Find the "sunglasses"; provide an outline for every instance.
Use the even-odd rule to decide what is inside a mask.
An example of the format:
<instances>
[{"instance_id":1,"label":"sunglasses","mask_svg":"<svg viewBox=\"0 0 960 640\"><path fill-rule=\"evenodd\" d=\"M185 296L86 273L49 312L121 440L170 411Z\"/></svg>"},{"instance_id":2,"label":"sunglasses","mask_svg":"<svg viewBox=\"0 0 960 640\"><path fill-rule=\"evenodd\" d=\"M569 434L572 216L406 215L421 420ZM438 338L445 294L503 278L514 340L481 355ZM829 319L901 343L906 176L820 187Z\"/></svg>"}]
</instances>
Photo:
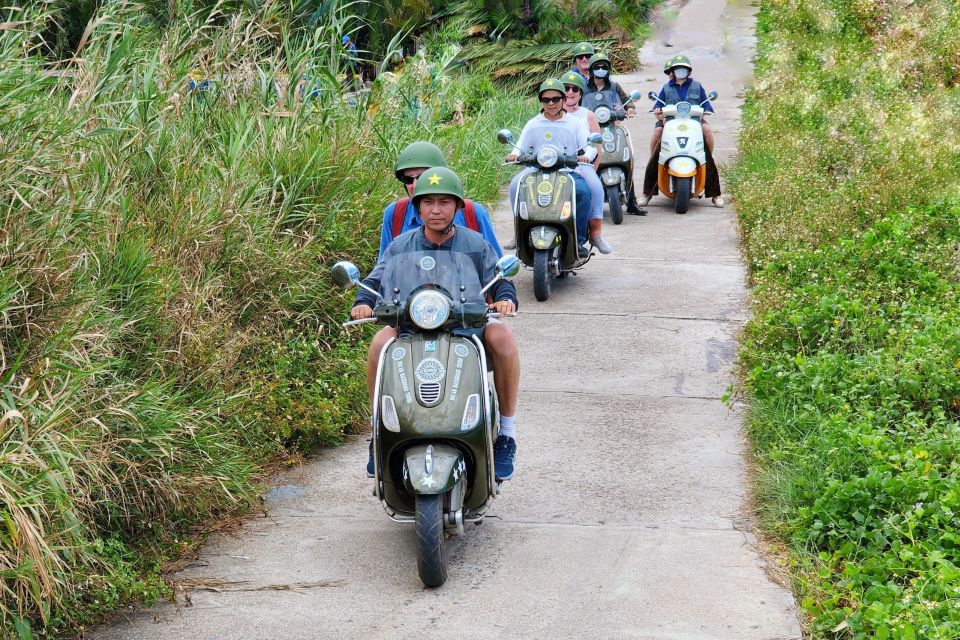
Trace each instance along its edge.
<instances>
[{"instance_id":1,"label":"sunglasses","mask_svg":"<svg viewBox=\"0 0 960 640\"><path fill-rule=\"evenodd\" d=\"M405 185L412 185L417 181L420 176L401 175L399 179Z\"/></svg>"},{"instance_id":2,"label":"sunglasses","mask_svg":"<svg viewBox=\"0 0 960 640\"><path fill-rule=\"evenodd\" d=\"M580 93L581 89L578 87L574 85L566 85L565 87L565 91L567 92L571 92Z\"/></svg>"},{"instance_id":3,"label":"sunglasses","mask_svg":"<svg viewBox=\"0 0 960 640\"><path fill-rule=\"evenodd\" d=\"M587 60L592 57L590 54L584 54L582 55L577 55L575 56L575 60Z\"/></svg>"},{"instance_id":4,"label":"sunglasses","mask_svg":"<svg viewBox=\"0 0 960 640\"><path fill-rule=\"evenodd\" d=\"M565 99L559 95L555 97L541 97L539 101L543 104L556 104Z\"/></svg>"},{"instance_id":5,"label":"sunglasses","mask_svg":"<svg viewBox=\"0 0 960 640\"><path fill-rule=\"evenodd\" d=\"M608 66L602 66L598 65L598 66L593 67L593 70L608 70L611 68Z\"/></svg>"}]
</instances>

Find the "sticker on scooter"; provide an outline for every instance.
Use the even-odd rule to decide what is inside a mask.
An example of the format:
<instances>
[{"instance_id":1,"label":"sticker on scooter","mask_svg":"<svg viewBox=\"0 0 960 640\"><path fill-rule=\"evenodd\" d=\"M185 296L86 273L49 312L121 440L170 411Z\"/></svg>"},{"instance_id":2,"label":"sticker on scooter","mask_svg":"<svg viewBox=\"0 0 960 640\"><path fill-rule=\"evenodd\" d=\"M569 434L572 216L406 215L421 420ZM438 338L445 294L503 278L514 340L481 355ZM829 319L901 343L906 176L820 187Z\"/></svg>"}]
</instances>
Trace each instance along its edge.
<instances>
[{"instance_id":1,"label":"sticker on scooter","mask_svg":"<svg viewBox=\"0 0 960 640\"><path fill-rule=\"evenodd\" d=\"M423 383L440 382L445 377L446 371L440 361L434 358L428 358L421 361L417 366L414 373L415 377L419 382Z\"/></svg>"},{"instance_id":2,"label":"sticker on scooter","mask_svg":"<svg viewBox=\"0 0 960 640\"><path fill-rule=\"evenodd\" d=\"M420 267L423 269L428 271L433 269L436 265L436 262L434 258L430 256L424 256L420 261Z\"/></svg>"},{"instance_id":3,"label":"sticker on scooter","mask_svg":"<svg viewBox=\"0 0 960 640\"><path fill-rule=\"evenodd\" d=\"M456 344L454 347L454 351L457 356L464 358L470 353L466 345L460 344Z\"/></svg>"},{"instance_id":4,"label":"sticker on scooter","mask_svg":"<svg viewBox=\"0 0 960 640\"><path fill-rule=\"evenodd\" d=\"M551 194L553 189L551 184L547 181L543 181L545 182L541 182L537 189L539 194L543 195L547 195Z\"/></svg>"},{"instance_id":5,"label":"sticker on scooter","mask_svg":"<svg viewBox=\"0 0 960 640\"><path fill-rule=\"evenodd\" d=\"M680 148L685 149L688 143L689 139L689 137L677 137L677 141Z\"/></svg>"},{"instance_id":6,"label":"sticker on scooter","mask_svg":"<svg viewBox=\"0 0 960 640\"><path fill-rule=\"evenodd\" d=\"M399 361L403 359L406 355L406 351L404 347L397 347L392 352L391 356L394 361Z\"/></svg>"},{"instance_id":7,"label":"sticker on scooter","mask_svg":"<svg viewBox=\"0 0 960 640\"><path fill-rule=\"evenodd\" d=\"M426 341L424 346L424 350L426 353L435 352L436 350L436 341Z\"/></svg>"}]
</instances>

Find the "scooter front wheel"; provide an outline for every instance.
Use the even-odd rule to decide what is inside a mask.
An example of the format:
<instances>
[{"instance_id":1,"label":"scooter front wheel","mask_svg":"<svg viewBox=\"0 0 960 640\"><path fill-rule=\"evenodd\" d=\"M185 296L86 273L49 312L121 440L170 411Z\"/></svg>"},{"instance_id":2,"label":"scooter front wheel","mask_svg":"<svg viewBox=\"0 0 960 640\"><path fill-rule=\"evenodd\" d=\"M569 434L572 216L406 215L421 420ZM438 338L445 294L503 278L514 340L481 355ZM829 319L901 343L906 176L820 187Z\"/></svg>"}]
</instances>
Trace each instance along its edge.
<instances>
[{"instance_id":1,"label":"scooter front wheel","mask_svg":"<svg viewBox=\"0 0 960 640\"><path fill-rule=\"evenodd\" d=\"M691 177L674 178L675 196L675 212L682 215L688 211L691 194Z\"/></svg>"},{"instance_id":2,"label":"scooter front wheel","mask_svg":"<svg viewBox=\"0 0 960 640\"><path fill-rule=\"evenodd\" d=\"M605 187L605 193L613 223L617 225L621 224L623 221L623 209L620 197L620 190L618 185L613 185Z\"/></svg>"},{"instance_id":3,"label":"scooter front wheel","mask_svg":"<svg viewBox=\"0 0 960 640\"><path fill-rule=\"evenodd\" d=\"M539 301L546 301L549 297L551 292L552 278L549 266L549 260L550 252L546 250L536 250L534 254L534 292L535 298Z\"/></svg>"},{"instance_id":4,"label":"scooter front wheel","mask_svg":"<svg viewBox=\"0 0 960 640\"><path fill-rule=\"evenodd\" d=\"M433 588L443 585L447 577L447 557L446 536L443 519L443 495L416 495L417 564L419 577L426 587Z\"/></svg>"}]
</instances>

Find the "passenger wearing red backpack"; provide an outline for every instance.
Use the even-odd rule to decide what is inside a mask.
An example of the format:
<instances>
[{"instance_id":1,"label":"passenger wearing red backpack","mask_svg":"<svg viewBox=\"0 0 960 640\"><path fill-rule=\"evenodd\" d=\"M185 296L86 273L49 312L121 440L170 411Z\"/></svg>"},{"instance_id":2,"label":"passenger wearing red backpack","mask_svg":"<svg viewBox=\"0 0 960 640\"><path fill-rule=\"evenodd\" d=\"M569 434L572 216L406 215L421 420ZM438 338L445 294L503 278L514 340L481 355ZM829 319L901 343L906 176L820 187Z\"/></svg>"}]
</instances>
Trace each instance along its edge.
<instances>
[{"instance_id":1,"label":"passenger wearing red backpack","mask_svg":"<svg viewBox=\"0 0 960 640\"><path fill-rule=\"evenodd\" d=\"M401 151L396 164L395 176L404 184L407 196L388 205L384 211L378 260L382 257L392 240L403 233L419 227L423 224L412 202L412 196L419 176L428 169L434 167L447 166L442 151L435 145L425 141L418 141L410 144ZM454 224L468 228L479 233L492 245L498 257L502 257L503 253L495 235L488 211L482 205L466 198L463 208L457 211L454 217ZM396 216L398 208L404 215Z\"/></svg>"}]
</instances>

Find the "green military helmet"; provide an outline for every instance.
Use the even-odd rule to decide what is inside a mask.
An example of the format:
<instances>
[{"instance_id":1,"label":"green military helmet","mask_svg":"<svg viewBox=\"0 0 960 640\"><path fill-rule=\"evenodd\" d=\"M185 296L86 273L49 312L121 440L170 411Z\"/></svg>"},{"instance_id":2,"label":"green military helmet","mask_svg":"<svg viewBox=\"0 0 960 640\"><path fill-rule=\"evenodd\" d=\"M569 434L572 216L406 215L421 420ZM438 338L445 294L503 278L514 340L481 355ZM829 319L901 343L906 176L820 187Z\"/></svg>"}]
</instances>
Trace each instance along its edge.
<instances>
[{"instance_id":1,"label":"green military helmet","mask_svg":"<svg viewBox=\"0 0 960 640\"><path fill-rule=\"evenodd\" d=\"M592 70L594 66L601 62L605 62L610 66L610 60L608 56L602 52L598 52L591 57L589 61L590 69Z\"/></svg>"},{"instance_id":2,"label":"green military helmet","mask_svg":"<svg viewBox=\"0 0 960 640\"><path fill-rule=\"evenodd\" d=\"M595 50L593 46L589 42L583 41L585 42L581 42L574 47L573 54L574 58L581 55L588 55L592 56L595 54Z\"/></svg>"},{"instance_id":3,"label":"green military helmet","mask_svg":"<svg viewBox=\"0 0 960 640\"><path fill-rule=\"evenodd\" d=\"M667 60L664 66L664 74L669 75L672 70L677 67L685 67L692 72L693 68L688 57L682 54L679 54Z\"/></svg>"},{"instance_id":4,"label":"green military helmet","mask_svg":"<svg viewBox=\"0 0 960 640\"><path fill-rule=\"evenodd\" d=\"M395 175L400 181L403 169L418 168L443 167L447 165L443 153L440 148L430 142L422 141L417 141L406 146L400 153L397 160L395 170Z\"/></svg>"},{"instance_id":5,"label":"green military helmet","mask_svg":"<svg viewBox=\"0 0 960 640\"><path fill-rule=\"evenodd\" d=\"M464 194L462 183L458 175L452 170L446 167L438 166L429 169L423 173L417 181L413 196L414 205L419 209L419 198L428 195L453 195L459 200L458 208L463 208Z\"/></svg>"},{"instance_id":6,"label":"green military helmet","mask_svg":"<svg viewBox=\"0 0 960 640\"><path fill-rule=\"evenodd\" d=\"M538 98L542 97L543 93L547 91L558 91L563 96L565 95L565 91L562 81L553 78L549 78L541 83L538 93Z\"/></svg>"},{"instance_id":7,"label":"green military helmet","mask_svg":"<svg viewBox=\"0 0 960 640\"><path fill-rule=\"evenodd\" d=\"M576 85L583 93L586 89L586 84L580 73L570 71L572 72L565 73L560 79L564 85Z\"/></svg>"}]
</instances>

